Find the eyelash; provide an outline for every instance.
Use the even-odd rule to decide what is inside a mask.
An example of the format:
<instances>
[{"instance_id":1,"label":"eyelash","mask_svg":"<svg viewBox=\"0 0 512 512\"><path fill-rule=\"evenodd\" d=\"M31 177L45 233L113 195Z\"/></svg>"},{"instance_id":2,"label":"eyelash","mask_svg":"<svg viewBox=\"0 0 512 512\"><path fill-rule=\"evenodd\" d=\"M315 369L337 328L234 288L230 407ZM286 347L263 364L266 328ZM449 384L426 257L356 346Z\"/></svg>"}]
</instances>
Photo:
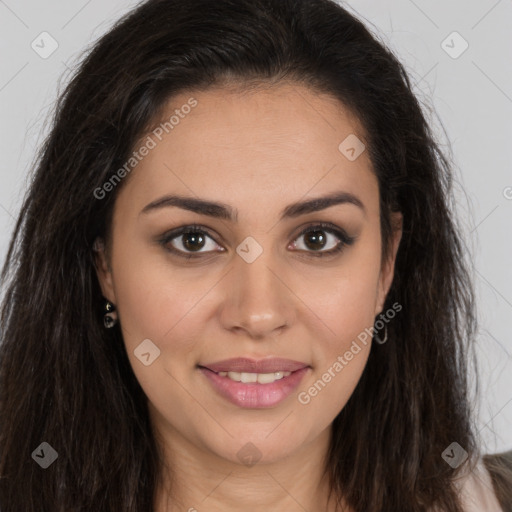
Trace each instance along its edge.
<instances>
[{"instance_id":1,"label":"eyelash","mask_svg":"<svg viewBox=\"0 0 512 512\"><path fill-rule=\"evenodd\" d=\"M319 223L307 226L298 234L294 241L307 233L317 231L323 231L335 235L340 241L335 248L327 251L305 251L310 257L319 258L333 256L339 253L347 246L353 245L357 237L350 236L343 230L330 223L320 222ZM197 233L207 236L212 239L214 238L209 234L209 230L203 226L194 224L183 226L165 234L158 242L164 247L164 249L180 257L187 259L200 258L209 252L201 253L186 253L173 247L168 245L173 240L184 234Z\"/></svg>"}]
</instances>

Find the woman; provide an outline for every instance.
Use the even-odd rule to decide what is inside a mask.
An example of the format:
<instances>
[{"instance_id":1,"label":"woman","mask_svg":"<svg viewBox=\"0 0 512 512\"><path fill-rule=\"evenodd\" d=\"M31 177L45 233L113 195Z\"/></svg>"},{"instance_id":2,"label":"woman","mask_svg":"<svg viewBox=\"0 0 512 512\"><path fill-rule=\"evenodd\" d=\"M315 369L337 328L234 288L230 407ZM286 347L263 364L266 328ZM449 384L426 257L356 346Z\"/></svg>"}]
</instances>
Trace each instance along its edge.
<instances>
[{"instance_id":1,"label":"woman","mask_svg":"<svg viewBox=\"0 0 512 512\"><path fill-rule=\"evenodd\" d=\"M26 510L167 512L177 510L441 511L504 510L510 506L510 473L497 457L482 458L470 411L467 372L475 330L474 300L460 235L449 210L450 168L433 139L402 65L354 17L330 0L149 0L130 13L96 44L58 102L52 131L41 151L39 164L19 217L2 276L8 285L3 305L0 374L0 501L3 512Z\"/></svg>"}]
</instances>

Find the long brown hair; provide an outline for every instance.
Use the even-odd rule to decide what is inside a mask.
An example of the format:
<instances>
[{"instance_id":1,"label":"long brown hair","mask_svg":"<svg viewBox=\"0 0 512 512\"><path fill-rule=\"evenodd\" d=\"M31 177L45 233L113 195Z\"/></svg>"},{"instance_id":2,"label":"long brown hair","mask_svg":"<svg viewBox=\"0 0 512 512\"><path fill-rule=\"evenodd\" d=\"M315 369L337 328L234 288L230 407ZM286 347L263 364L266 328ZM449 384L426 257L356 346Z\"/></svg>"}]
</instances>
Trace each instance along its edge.
<instances>
[{"instance_id":1,"label":"long brown hair","mask_svg":"<svg viewBox=\"0 0 512 512\"><path fill-rule=\"evenodd\" d=\"M473 364L472 345L475 333L474 299L464 244L451 211L451 167L435 141L403 66L355 17L331 0L148 0L127 15L95 44L56 103L51 132L41 149L19 216L1 277L6 286L1 315L2 327L0 354L0 505L3 512L76 512L80 511L151 512L162 460L149 422L147 399L131 369L119 328L104 330L101 315L102 296L94 269L93 241L110 230L113 206L123 182L100 200L94 194L127 160L137 140L158 116L167 99L178 92L231 83L245 86L288 79L334 96L354 112L367 130L368 149L380 189L383 254L387 254L391 231L390 212L398 210L404 215L404 229L395 269L395 277L384 309L397 302L404 308L389 325L389 342L372 346L367 365L352 396L333 423L333 438L326 467L335 495L342 494L353 510L364 512L441 510L456 512L461 510L452 479L460 468L453 468L442 459L442 452L455 440L469 455L466 465L480 457L469 406L468 365ZM59 454L54 463L43 470L31 455L45 441Z\"/></svg>"},{"instance_id":2,"label":"long brown hair","mask_svg":"<svg viewBox=\"0 0 512 512\"><path fill-rule=\"evenodd\" d=\"M504 512L512 512L512 449L511 451L490 455L490 454L483 455L482 459L487 470L490 474L494 491L499 502Z\"/></svg>"}]
</instances>

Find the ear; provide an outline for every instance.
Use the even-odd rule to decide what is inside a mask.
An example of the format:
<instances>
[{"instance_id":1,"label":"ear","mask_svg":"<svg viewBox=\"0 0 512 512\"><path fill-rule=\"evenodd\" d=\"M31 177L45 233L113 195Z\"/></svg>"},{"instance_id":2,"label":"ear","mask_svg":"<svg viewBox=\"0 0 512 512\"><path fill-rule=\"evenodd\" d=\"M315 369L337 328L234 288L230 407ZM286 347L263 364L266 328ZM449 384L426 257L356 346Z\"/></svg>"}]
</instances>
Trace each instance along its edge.
<instances>
[{"instance_id":1,"label":"ear","mask_svg":"<svg viewBox=\"0 0 512 512\"><path fill-rule=\"evenodd\" d=\"M95 268L99 283L104 297L115 305L116 303L115 293L113 285L112 272L109 253L104 241L102 238L97 238L94 243L93 249L94 253Z\"/></svg>"},{"instance_id":2,"label":"ear","mask_svg":"<svg viewBox=\"0 0 512 512\"><path fill-rule=\"evenodd\" d=\"M403 229L403 216L401 212L391 212L391 224L392 228L391 245L387 259L382 263L378 286L375 316L376 316L383 311L385 300L391 286L393 279L396 256L402 235Z\"/></svg>"}]
</instances>

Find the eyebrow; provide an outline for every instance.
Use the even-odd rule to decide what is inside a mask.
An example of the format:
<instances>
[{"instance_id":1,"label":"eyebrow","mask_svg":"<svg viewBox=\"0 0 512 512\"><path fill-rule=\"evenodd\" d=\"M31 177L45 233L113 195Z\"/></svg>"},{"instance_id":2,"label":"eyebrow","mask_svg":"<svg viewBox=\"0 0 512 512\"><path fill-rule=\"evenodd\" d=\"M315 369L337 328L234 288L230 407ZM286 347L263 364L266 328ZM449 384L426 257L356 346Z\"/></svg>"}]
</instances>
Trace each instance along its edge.
<instances>
[{"instance_id":1,"label":"eyebrow","mask_svg":"<svg viewBox=\"0 0 512 512\"><path fill-rule=\"evenodd\" d=\"M224 203L185 196L175 195L166 195L150 203L143 208L139 215L170 207L177 207L194 212L199 214L221 219L237 222L238 214L237 210ZM362 202L358 197L351 193L343 191L303 201L293 203L284 208L281 213L280 220L287 218L295 218L299 216L323 210L332 206L342 204L351 204L361 209L366 216L366 211Z\"/></svg>"}]
</instances>

